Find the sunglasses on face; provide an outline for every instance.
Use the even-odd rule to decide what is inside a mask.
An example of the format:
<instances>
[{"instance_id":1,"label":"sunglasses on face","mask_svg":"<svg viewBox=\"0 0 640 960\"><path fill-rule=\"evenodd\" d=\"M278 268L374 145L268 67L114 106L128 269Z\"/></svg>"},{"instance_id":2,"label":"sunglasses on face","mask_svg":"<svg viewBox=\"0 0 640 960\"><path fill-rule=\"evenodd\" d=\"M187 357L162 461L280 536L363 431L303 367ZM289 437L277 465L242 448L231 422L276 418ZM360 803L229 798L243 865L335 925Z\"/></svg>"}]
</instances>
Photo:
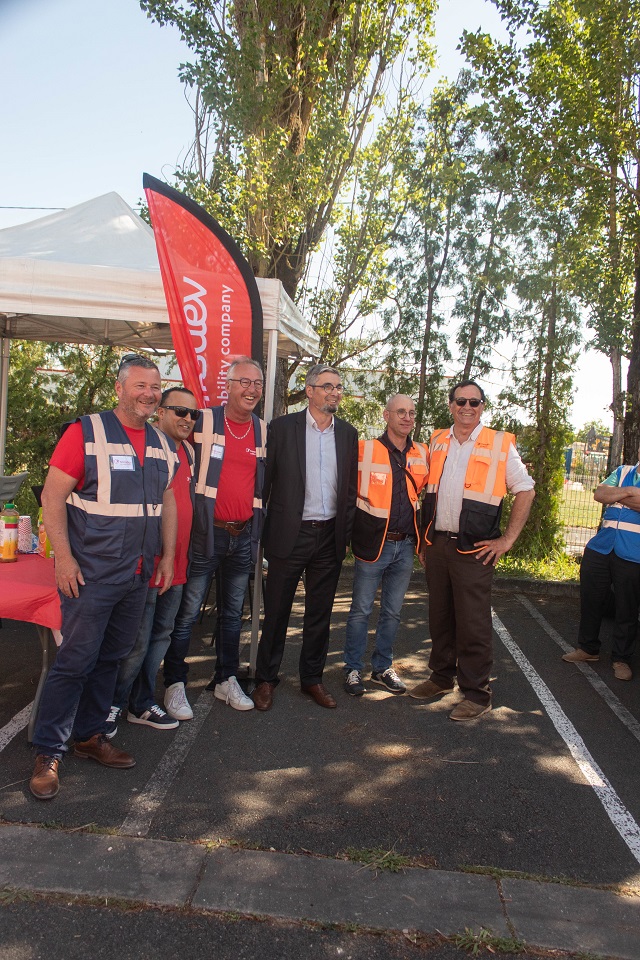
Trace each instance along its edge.
<instances>
[{"instance_id":1,"label":"sunglasses on face","mask_svg":"<svg viewBox=\"0 0 640 960\"><path fill-rule=\"evenodd\" d=\"M464 407L468 403L470 407L475 409L483 403L482 399L455 398L453 402L459 407Z\"/></svg>"},{"instance_id":2,"label":"sunglasses on face","mask_svg":"<svg viewBox=\"0 0 640 960\"><path fill-rule=\"evenodd\" d=\"M182 406L168 405L161 408L167 410L171 410L175 413L177 417L182 418L190 417L192 421L196 422L199 411Z\"/></svg>"}]
</instances>

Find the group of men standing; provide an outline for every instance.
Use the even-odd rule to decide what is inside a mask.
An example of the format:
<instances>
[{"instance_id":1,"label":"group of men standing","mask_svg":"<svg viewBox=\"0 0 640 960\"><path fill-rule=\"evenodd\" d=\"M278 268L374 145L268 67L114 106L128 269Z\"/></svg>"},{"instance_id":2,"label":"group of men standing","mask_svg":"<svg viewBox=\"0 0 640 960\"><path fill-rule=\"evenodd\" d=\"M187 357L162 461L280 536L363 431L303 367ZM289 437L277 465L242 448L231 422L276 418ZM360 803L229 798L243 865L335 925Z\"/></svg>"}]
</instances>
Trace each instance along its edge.
<instances>
[{"instance_id":1,"label":"group of men standing","mask_svg":"<svg viewBox=\"0 0 640 960\"><path fill-rule=\"evenodd\" d=\"M412 440L416 406L407 395L392 396L383 413L387 428L378 439L358 442L356 429L336 415L344 391L338 370L322 364L310 368L305 382L306 410L274 419L268 429L254 412L264 389L261 367L250 358L240 357L228 368L226 404L198 411L194 396L182 387L161 391L160 373L150 360L134 354L123 357L116 382L117 405L113 411L81 417L67 428L53 454L43 494L44 521L56 555L56 578L62 602L62 644L46 682L34 736L36 762L29 788L38 799L52 799L59 790L58 768L73 735L75 755L118 769L134 766L134 758L111 743L124 708L128 721L167 730L194 716L186 694L189 638L215 573L220 572L214 696L238 710L269 710L273 704L293 601L300 578L304 578L305 602L299 670L301 691L323 708L336 708L336 700L323 684L333 604L342 562L350 542L355 556L353 597L346 630L345 691L357 697L365 692L363 677L369 618L380 585L380 612L372 657L371 681L396 694L407 689L393 667L393 645L416 551L425 567L430 594L431 677L409 692L418 699L436 699L453 688L455 678L464 697L450 715L453 720L473 720L490 708L492 652L490 598L494 563L511 547L525 524L533 497L533 484L516 450L514 436L480 425L485 396L475 381L462 381L449 392L453 427L435 433L429 446ZM261 540L268 563L264 622L258 650L255 689L249 698L238 682L240 629L245 591ZM507 529L500 534L501 506L507 489L516 494ZM164 660L164 705L155 702L155 677ZM425 503L422 526L418 522L419 499ZM158 410L157 428L147 421Z\"/></svg>"}]
</instances>

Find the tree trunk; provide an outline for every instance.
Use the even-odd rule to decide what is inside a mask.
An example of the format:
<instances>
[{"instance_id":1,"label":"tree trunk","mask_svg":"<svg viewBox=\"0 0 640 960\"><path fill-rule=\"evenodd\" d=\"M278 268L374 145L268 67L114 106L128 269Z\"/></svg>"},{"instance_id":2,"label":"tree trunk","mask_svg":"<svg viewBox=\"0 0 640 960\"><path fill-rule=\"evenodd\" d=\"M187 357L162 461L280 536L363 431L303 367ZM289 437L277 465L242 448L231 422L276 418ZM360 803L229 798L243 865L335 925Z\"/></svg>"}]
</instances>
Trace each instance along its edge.
<instances>
[{"instance_id":1,"label":"tree trunk","mask_svg":"<svg viewBox=\"0 0 640 960\"><path fill-rule=\"evenodd\" d=\"M609 463L612 470L623 461L624 427L624 394L622 386L621 351L617 348L612 348L609 355L612 371L612 402L610 408L613 414L613 430L610 448Z\"/></svg>"},{"instance_id":2,"label":"tree trunk","mask_svg":"<svg viewBox=\"0 0 640 960\"><path fill-rule=\"evenodd\" d=\"M633 307L632 339L628 365L626 407L624 422L624 463L636 463L638 456L638 449L640 445L640 242L636 242L634 257L634 267L635 285Z\"/></svg>"}]
</instances>

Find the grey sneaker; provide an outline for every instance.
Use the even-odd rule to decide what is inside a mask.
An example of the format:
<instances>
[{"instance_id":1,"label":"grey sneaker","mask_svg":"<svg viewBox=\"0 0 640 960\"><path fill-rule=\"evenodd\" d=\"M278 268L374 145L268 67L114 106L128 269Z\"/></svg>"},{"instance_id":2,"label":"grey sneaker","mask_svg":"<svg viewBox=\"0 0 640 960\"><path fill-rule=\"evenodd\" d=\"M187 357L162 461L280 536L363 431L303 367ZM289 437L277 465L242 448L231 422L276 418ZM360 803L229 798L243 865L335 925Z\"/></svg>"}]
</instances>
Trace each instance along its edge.
<instances>
[{"instance_id":1,"label":"grey sneaker","mask_svg":"<svg viewBox=\"0 0 640 960\"><path fill-rule=\"evenodd\" d=\"M364 694L365 688L361 675L355 668L347 673L344 683L344 688L347 693L353 696L360 696Z\"/></svg>"},{"instance_id":2,"label":"grey sneaker","mask_svg":"<svg viewBox=\"0 0 640 960\"><path fill-rule=\"evenodd\" d=\"M223 701L236 710L247 711L254 708L254 703L243 691L237 681L236 677L233 676L220 683L215 684L214 697Z\"/></svg>"},{"instance_id":3,"label":"grey sneaker","mask_svg":"<svg viewBox=\"0 0 640 960\"><path fill-rule=\"evenodd\" d=\"M136 714L129 708L127 718L130 723L146 725L153 727L160 730L168 730L178 728L179 722L171 717L160 707L155 703L150 708L144 711L140 714Z\"/></svg>"},{"instance_id":4,"label":"grey sneaker","mask_svg":"<svg viewBox=\"0 0 640 960\"><path fill-rule=\"evenodd\" d=\"M391 667L382 672L372 672L371 677L372 681L381 685L391 692L401 694L405 693L407 688L398 676L394 669Z\"/></svg>"}]
</instances>

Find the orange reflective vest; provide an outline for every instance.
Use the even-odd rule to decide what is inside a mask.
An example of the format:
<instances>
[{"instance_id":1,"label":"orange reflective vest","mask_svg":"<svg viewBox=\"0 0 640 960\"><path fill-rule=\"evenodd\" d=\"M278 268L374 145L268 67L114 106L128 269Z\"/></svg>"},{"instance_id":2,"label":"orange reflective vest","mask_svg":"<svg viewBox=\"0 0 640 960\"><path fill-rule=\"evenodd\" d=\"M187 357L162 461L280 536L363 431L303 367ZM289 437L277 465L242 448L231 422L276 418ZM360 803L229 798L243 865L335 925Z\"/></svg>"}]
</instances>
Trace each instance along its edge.
<instances>
[{"instance_id":1,"label":"orange reflective vest","mask_svg":"<svg viewBox=\"0 0 640 960\"><path fill-rule=\"evenodd\" d=\"M380 556L388 527L392 500L393 476L390 458L390 450L378 440L360 440L359 447L357 507L351 541L352 551L358 559L368 562L375 562ZM406 476L407 492L414 511L414 523L418 539L416 516L419 495L427 482L429 459L428 449L425 444L413 442L406 455L406 468L416 485Z\"/></svg>"},{"instance_id":2,"label":"orange reflective vest","mask_svg":"<svg viewBox=\"0 0 640 960\"><path fill-rule=\"evenodd\" d=\"M488 539L496 539L501 535L500 526L503 499L507 491L506 482L506 466L510 446L515 444L515 438L513 434L482 427L474 445L466 470L457 544L458 551L463 553L476 552L475 542ZM430 469L423 505L423 526L426 543L432 543L439 485L450 444L450 428L433 432L430 443Z\"/></svg>"}]
</instances>

